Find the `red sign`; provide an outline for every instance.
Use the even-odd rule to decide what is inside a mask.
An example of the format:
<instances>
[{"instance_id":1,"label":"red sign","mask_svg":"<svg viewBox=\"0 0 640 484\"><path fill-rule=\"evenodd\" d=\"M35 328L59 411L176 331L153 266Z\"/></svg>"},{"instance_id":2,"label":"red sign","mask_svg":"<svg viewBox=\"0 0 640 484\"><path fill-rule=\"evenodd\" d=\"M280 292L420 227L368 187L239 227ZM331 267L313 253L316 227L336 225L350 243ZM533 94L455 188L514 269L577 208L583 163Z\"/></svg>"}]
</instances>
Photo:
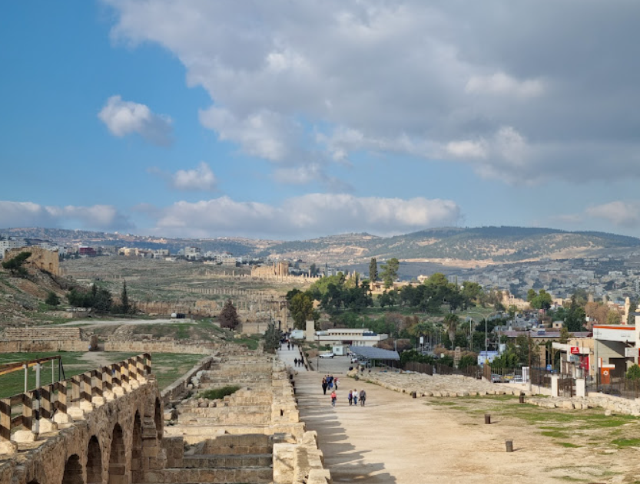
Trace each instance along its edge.
<instances>
[{"instance_id":1,"label":"red sign","mask_svg":"<svg viewBox=\"0 0 640 484\"><path fill-rule=\"evenodd\" d=\"M570 353L573 354L579 354L580 352L580 348L578 347L571 347L570 349Z\"/></svg>"}]
</instances>

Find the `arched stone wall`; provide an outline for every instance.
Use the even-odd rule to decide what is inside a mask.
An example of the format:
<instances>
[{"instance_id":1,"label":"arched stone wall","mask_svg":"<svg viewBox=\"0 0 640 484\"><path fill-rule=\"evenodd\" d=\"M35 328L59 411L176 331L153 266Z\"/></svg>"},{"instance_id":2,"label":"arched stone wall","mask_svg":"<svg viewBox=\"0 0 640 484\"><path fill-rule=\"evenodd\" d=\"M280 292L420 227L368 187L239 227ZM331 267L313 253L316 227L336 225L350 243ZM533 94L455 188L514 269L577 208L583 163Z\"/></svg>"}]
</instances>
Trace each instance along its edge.
<instances>
[{"instance_id":1,"label":"arched stone wall","mask_svg":"<svg viewBox=\"0 0 640 484\"><path fill-rule=\"evenodd\" d=\"M84 484L83 471L79 456L77 454L73 454L67 459L61 484Z\"/></svg>"},{"instance_id":2,"label":"arched stone wall","mask_svg":"<svg viewBox=\"0 0 640 484\"><path fill-rule=\"evenodd\" d=\"M163 433L163 416L162 405L160 399L156 397L154 408L154 421L156 429L158 441L162 439Z\"/></svg>"},{"instance_id":3,"label":"arched stone wall","mask_svg":"<svg viewBox=\"0 0 640 484\"><path fill-rule=\"evenodd\" d=\"M86 482L88 484L102 484L102 451L98 439L94 434L89 441L87 452L87 456L86 473L87 477Z\"/></svg>"},{"instance_id":4,"label":"arched stone wall","mask_svg":"<svg viewBox=\"0 0 640 484\"><path fill-rule=\"evenodd\" d=\"M136 412L134 419L132 437L130 450L131 460L131 467L130 465L132 482L141 482L142 478L142 421L139 412Z\"/></svg>"},{"instance_id":5,"label":"arched stone wall","mask_svg":"<svg viewBox=\"0 0 640 484\"><path fill-rule=\"evenodd\" d=\"M123 431L120 424L116 423L113 429L109 456L108 479L108 484L126 484L126 450Z\"/></svg>"}]
</instances>

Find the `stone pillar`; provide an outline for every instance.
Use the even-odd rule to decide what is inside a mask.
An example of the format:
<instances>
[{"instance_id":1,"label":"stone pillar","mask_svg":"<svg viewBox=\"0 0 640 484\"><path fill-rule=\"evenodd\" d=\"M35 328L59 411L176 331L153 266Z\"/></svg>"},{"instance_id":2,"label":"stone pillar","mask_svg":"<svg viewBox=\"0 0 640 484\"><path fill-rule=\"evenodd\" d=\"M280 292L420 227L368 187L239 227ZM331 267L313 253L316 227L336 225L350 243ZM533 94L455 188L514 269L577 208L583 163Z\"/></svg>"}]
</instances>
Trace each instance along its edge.
<instances>
[{"instance_id":1,"label":"stone pillar","mask_svg":"<svg viewBox=\"0 0 640 484\"><path fill-rule=\"evenodd\" d=\"M305 337L307 342L312 342L314 341L315 333L315 323L313 320L310 320L306 321L306 326Z\"/></svg>"},{"instance_id":2,"label":"stone pillar","mask_svg":"<svg viewBox=\"0 0 640 484\"><path fill-rule=\"evenodd\" d=\"M551 375L551 396L554 397L558 397L559 395L559 384L558 386L559 376L557 375Z\"/></svg>"},{"instance_id":3,"label":"stone pillar","mask_svg":"<svg viewBox=\"0 0 640 484\"><path fill-rule=\"evenodd\" d=\"M586 380L583 378L579 378L577 379L576 380L576 396L579 397L586 397Z\"/></svg>"}]
</instances>

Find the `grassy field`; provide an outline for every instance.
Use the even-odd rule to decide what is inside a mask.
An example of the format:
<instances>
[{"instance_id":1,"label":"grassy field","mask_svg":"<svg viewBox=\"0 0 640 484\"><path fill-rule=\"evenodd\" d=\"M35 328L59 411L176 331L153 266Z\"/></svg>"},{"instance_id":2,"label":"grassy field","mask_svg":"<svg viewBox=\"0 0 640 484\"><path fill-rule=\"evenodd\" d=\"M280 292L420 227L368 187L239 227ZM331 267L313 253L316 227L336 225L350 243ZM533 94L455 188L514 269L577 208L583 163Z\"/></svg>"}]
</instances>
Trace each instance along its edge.
<instances>
[{"instance_id":1,"label":"grassy field","mask_svg":"<svg viewBox=\"0 0 640 484\"><path fill-rule=\"evenodd\" d=\"M98 353L80 352L63 352L57 353L41 352L39 353L10 353L0 354L0 364L24 361L51 356L61 355L66 378L100 367L104 364L116 363L139 353L102 352ZM157 353L152 355L152 371L156 375L159 387L163 389L185 373L204 357L204 355L182 354L165 354ZM0 398L6 397L20 393L24 390L24 370L0 376ZM51 384L51 363L46 361L41 372L41 385ZM32 367L28 373L28 389L33 389L35 385L35 372ZM58 377L57 364L54 377ZM100 363L95 359L100 358Z\"/></svg>"},{"instance_id":2,"label":"grassy field","mask_svg":"<svg viewBox=\"0 0 640 484\"><path fill-rule=\"evenodd\" d=\"M495 421L516 419L519 425L532 425L538 428L542 436L549 438L552 444L567 448L590 447L608 447L614 449L640 446L640 441L637 437L640 433L640 418L628 415L604 415L603 410L599 408L578 411L572 410L550 409L528 404L519 404L517 396L504 395L500 396L466 397L451 399L429 399L428 405L441 406L450 410L461 411L473 416L473 421L480 421L483 414L490 413Z\"/></svg>"}]
</instances>

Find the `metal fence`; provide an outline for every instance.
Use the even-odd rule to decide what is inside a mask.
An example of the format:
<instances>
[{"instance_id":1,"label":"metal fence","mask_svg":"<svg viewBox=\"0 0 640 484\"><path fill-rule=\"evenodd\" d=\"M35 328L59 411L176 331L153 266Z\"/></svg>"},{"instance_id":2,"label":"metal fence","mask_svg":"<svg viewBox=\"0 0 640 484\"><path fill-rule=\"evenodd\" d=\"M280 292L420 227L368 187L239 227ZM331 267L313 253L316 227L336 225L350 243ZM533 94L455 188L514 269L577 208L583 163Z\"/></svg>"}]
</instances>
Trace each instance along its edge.
<instances>
[{"instance_id":1,"label":"metal fence","mask_svg":"<svg viewBox=\"0 0 640 484\"><path fill-rule=\"evenodd\" d=\"M463 369L459 369L445 365L437 364L431 365L431 364L412 362L405 362L403 369L409 371L413 371L430 375L434 375L438 374L443 375L461 375L479 379L482 377L482 367L478 366L470 366Z\"/></svg>"},{"instance_id":2,"label":"metal fence","mask_svg":"<svg viewBox=\"0 0 640 484\"><path fill-rule=\"evenodd\" d=\"M628 379L625 377L621 377L617 378L612 378L610 383L597 385L595 381L593 381L587 384L587 392L594 392L608 394L624 398L633 399L640 398L640 380Z\"/></svg>"}]
</instances>

